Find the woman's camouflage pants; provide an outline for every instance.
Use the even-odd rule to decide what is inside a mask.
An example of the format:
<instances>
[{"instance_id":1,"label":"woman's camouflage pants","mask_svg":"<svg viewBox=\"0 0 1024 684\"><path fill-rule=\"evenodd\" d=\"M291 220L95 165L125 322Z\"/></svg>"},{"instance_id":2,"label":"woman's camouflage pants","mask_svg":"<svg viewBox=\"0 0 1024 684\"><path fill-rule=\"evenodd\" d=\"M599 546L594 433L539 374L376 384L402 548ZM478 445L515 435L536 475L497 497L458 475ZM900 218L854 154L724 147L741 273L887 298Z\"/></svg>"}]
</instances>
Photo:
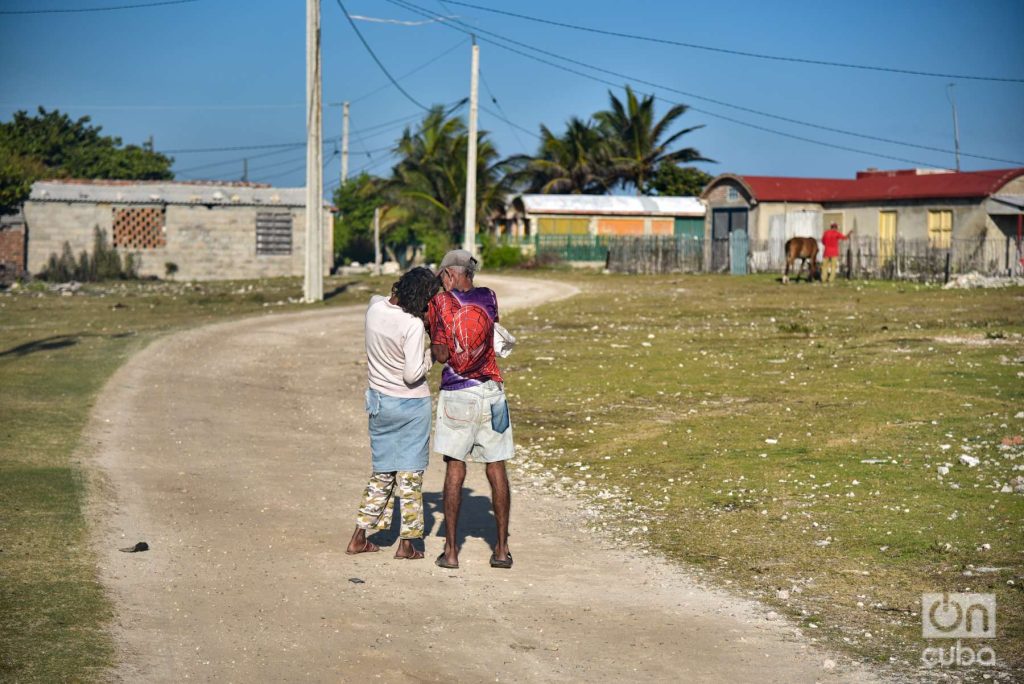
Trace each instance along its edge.
<instances>
[{"instance_id":1,"label":"woman's camouflage pants","mask_svg":"<svg viewBox=\"0 0 1024 684\"><path fill-rule=\"evenodd\" d=\"M401 500L400 506L401 524L400 535L402 539L417 539L423 537L424 525L422 498L423 471L373 472L366 489L356 519L357 527L364 529L387 530L391 525L395 497Z\"/></svg>"}]
</instances>

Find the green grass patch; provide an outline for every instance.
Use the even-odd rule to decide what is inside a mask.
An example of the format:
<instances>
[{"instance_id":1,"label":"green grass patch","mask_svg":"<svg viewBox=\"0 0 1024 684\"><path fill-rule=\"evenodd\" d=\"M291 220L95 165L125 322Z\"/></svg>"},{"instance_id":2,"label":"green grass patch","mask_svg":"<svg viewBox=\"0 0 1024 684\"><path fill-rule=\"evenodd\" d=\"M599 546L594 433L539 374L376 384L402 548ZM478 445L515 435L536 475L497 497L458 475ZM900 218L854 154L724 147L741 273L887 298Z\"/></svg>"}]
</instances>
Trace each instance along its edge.
<instances>
[{"instance_id":1,"label":"green grass patch","mask_svg":"<svg viewBox=\"0 0 1024 684\"><path fill-rule=\"evenodd\" d=\"M107 630L113 609L99 582L83 509L87 493L85 478L73 455L94 400L107 379L126 359L162 334L204 323L270 311L309 310L299 303L302 283L296 279L275 279L257 282L187 283L118 282L85 286L74 296L61 296L40 285L0 294L0 417L0 680L24 682L91 681L103 679L112 662L114 648ZM391 278L331 278L326 282L327 306L367 301L370 292L387 292Z\"/></svg>"},{"instance_id":2,"label":"green grass patch","mask_svg":"<svg viewBox=\"0 0 1024 684\"><path fill-rule=\"evenodd\" d=\"M807 632L864 659L917 667L926 642L921 638L920 601L922 592L965 591L997 594L999 632L992 645L1001 664L1024 666L1024 494L1001 491L1024 474L1024 446L1012 443L1024 430L1024 343L1024 293L1020 288L963 291L886 282L782 287L771 277L638 276L571 275L585 286L581 296L534 311L509 314L507 324L521 343L503 366L515 410L517 440L525 449L522 473L586 502L594 523L697 567L716 581L762 599L808 626ZM959 463L961 454L981 459L975 468Z\"/></svg>"}]
</instances>

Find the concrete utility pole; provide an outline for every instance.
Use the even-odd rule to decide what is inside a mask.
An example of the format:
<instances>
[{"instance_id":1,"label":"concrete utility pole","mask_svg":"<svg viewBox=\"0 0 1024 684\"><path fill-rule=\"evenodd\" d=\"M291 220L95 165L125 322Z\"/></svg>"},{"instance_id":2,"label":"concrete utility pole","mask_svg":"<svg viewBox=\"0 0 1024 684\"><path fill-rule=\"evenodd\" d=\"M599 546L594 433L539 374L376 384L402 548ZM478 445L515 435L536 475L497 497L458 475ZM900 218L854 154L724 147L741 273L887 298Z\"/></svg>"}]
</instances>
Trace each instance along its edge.
<instances>
[{"instance_id":1,"label":"concrete utility pole","mask_svg":"<svg viewBox=\"0 0 1024 684\"><path fill-rule=\"evenodd\" d=\"M343 119L342 142L341 171L340 184L344 185L347 181L349 162L349 132L350 110L350 105L347 101L343 103Z\"/></svg>"},{"instance_id":2,"label":"concrete utility pole","mask_svg":"<svg viewBox=\"0 0 1024 684\"><path fill-rule=\"evenodd\" d=\"M380 217L381 211L380 207L375 207L373 221L375 258L374 259L374 274L378 276L381 275L381 267L382 259L380 243Z\"/></svg>"},{"instance_id":3,"label":"concrete utility pole","mask_svg":"<svg viewBox=\"0 0 1024 684\"><path fill-rule=\"evenodd\" d=\"M243 173L241 178L242 182L248 182L249 178L248 173L248 160L246 157L243 161Z\"/></svg>"},{"instance_id":4,"label":"concrete utility pole","mask_svg":"<svg viewBox=\"0 0 1024 684\"><path fill-rule=\"evenodd\" d=\"M466 182L464 238L463 248L476 255L476 202L477 160L478 94L479 50L474 35L472 49L471 80Z\"/></svg>"},{"instance_id":5,"label":"concrete utility pole","mask_svg":"<svg viewBox=\"0 0 1024 684\"><path fill-rule=\"evenodd\" d=\"M320 0L306 0L307 13L307 145L306 178L305 250L304 298L305 302L318 302L323 300L323 217L322 112L320 29Z\"/></svg>"},{"instance_id":6,"label":"concrete utility pole","mask_svg":"<svg viewBox=\"0 0 1024 684\"><path fill-rule=\"evenodd\" d=\"M958 125L958 119L955 99L955 95L953 95L952 90L955 86L955 83L949 83L946 91L947 99L951 102L954 131L955 153L956 172L960 172L960 147Z\"/></svg>"}]
</instances>

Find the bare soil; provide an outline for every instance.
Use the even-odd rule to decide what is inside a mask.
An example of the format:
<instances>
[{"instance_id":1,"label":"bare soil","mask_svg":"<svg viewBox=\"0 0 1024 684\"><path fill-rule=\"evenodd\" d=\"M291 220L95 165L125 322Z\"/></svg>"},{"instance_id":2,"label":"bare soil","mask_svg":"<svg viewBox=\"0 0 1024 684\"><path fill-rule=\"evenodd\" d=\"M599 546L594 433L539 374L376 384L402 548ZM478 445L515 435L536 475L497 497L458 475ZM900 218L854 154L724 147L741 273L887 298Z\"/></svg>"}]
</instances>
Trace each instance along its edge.
<instances>
[{"instance_id":1,"label":"bare soil","mask_svg":"<svg viewBox=\"0 0 1024 684\"><path fill-rule=\"evenodd\" d=\"M681 567L592 539L570 501L514 485L511 546L516 564L508 572L487 566L493 534L488 487L481 468L470 468L463 505L461 569L444 571L431 563L443 546L440 489L444 464L434 455L426 480L427 528L426 561L393 561L393 548L352 557L344 554L356 506L370 470L363 400L365 369L362 335L363 307L258 317L200 328L163 338L132 358L106 385L91 416L83 457L91 476L92 512L103 581L116 603L119 662L112 678L123 681L390 681L508 681L877 682L879 675L827 652L800 635L794 626L758 605L700 585ZM574 294L570 286L531 279L483 277L498 293L504 311ZM122 553L138 541L147 541L149 552Z\"/></svg>"}]
</instances>

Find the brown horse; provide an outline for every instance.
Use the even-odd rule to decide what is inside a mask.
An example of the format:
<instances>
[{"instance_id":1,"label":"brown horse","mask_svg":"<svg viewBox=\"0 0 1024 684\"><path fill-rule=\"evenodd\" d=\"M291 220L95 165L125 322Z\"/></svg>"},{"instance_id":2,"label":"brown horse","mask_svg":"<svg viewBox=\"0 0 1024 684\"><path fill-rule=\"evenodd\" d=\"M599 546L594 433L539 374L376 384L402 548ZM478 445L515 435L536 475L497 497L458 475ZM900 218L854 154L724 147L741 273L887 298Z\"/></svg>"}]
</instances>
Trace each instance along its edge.
<instances>
[{"instance_id":1,"label":"brown horse","mask_svg":"<svg viewBox=\"0 0 1024 684\"><path fill-rule=\"evenodd\" d=\"M808 280L817 279L817 267L818 243L814 237L795 237L790 239L785 243L786 263L785 271L782 280L783 284L789 282L789 272L795 260L802 259L801 264L794 278L798 280L805 264L809 264L809 271Z\"/></svg>"}]
</instances>

